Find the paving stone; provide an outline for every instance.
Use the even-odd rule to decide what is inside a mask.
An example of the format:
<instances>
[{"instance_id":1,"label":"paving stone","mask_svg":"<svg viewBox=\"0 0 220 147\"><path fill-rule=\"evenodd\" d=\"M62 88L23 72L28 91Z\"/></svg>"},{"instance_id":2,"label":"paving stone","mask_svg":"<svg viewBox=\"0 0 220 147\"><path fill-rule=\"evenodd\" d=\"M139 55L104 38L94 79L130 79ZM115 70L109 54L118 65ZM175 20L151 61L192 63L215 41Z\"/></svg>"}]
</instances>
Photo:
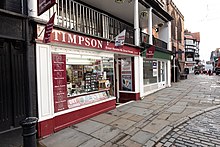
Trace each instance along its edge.
<instances>
[{"instance_id":1,"label":"paving stone","mask_svg":"<svg viewBox=\"0 0 220 147\"><path fill-rule=\"evenodd\" d=\"M121 112L127 111L126 110L131 108L133 104L133 102L130 104L131 103L117 107L117 110Z\"/></svg>"},{"instance_id":2,"label":"paving stone","mask_svg":"<svg viewBox=\"0 0 220 147\"><path fill-rule=\"evenodd\" d=\"M140 121L133 125L136 127L141 128L142 128L148 124L150 123L150 121L145 119L144 119Z\"/></svg>"},{"instance_id":3,"label":"paving stone","mask_svg":"<svg viewBox=\"0 0 220 147\"><path fill-rule=\"evenodd\" d=\"M175 105L166 110L168 112L174 113L178 113L178 114L183 112L186 107L187 106L181 106Z\"/></svg>"},{"instance_id":4,"label":"paving stone","mask_svg":"<svg viewBox=\"0 0 220 147\"><path fill-rule=\"evenodd\" d=\"M91 136L89 136L76 130L70 128L66 128L66 129L60 131L48 137L41 141L39 141L45 145L45 146L50 147L59 147L63 146L68 147L74 147L78 146L83 143L91 139Z\"/></svg>"},{"instance_id":5,"label":"paving stone","mask_svg":"<svg viewBox=\"0 0 220 147\"><path fill-rule=\"evenodd\" d=\"M106 142L117 136L117 135L122 131L118 129L118 128L110 126L104 126L106 127L102 128L95 132L91 134L93 136L100 139L101 140L105 142Z\"/></svg>"},{"instance_id":6,"label":"paving stone","mask_svg":"<svg viewBox=\"0 0 220 147\"><path fill-rule=\"evenodd\" d=\"M157 119L155 120L154 120L148 124L141 130L146 131L153 133L156 133L161 130L166 126L170 124L170 122L165 120Z\"/></svg>"},{"instance_id":7,"label":"paving stone","mask_svg":"<svg viewBox=\"0 0 220 147\"><path fill-rule=\"evenodd\" d=\"M105 143L95 138L93 138L89 140L79 146L80 147L99 147L103 145Z\"/></svg>"},{"instance_id":8,"label":"paving stone","mask_svg":"<svg viewBox=\"0 0 220 147\"><path fill-rule=\"evenodd\" d=\"M127 119L133 116L135 114L128 113L126 113L120 117Z\"/></svg>"},{"instance_id":9,"label":"paving stone","mask_svg":"<svg viewBox=\"0 0 220 147\"><path fill-rule=\"evenodd\" d=\"M155 144L155 142L151 140L147 141L147 143L145 145L145 147L153 147Z\"/></svg>"},{"instance_id":10,"label":"paving stone","mask_svg":"<svg viewBox=\"0 0 220 147\"><path fill-rule=\"evenodd\" d=\"M144 116L136 115L134 115L128 118L128 119L133 121L138 122L144 119Z\"/></svg>"},{"instance_id":11,"label":"paving stone","mask_svg":"<svg viewBox=\"0 0 220 147\"><path fill-rule=\"evenodd\" d=\"M126 119L122 118L119 119L111 123L111 125L121 129L122 130L126 130L136 123L136 122Z\"/></svg>"},{"instance_id":12,"label":"paving stone","mask_svg":"<svg viewBox=\"0 0 220 147\"><path fill-rule=\"evenodd\" d=\"M123 144L126 140L130 138L130 137L132 137L127 134L123 133L119 133L119 135L118 135L111 140L112 143L115 144L119 145Z\"/></svg>"},{"instance_id":13,"label":"paving stone","mask_svg":"<svg viewBox=\"0 0 220 147\"><path fill-rule=\"evenodd\" d=\"M131 127L124 131L124 133L125 133L131 136L135 134L139 131L140 131L140 128L133 126L131 126Z\"/></svg>"},{"instance_id":14,"label":"paving stone","mask_svg":"<svg viewBox=\"0 0 220 147\"><path fill-rule=\"evenodd\" d=\"M170 147L172 144L172 142L168 142L170 141L167 142L163 145L166 147Z\"/></svg>"},{"instance_id":15,"label":"paving stone","mask_svg":"<svg viewBox=\"0 0 220 147\"><path fill-rule=\"evenodd\" d=\"M153 111L153 110L143 108L137 107L133 107L127 110L126 111L126 112L134 114L143 116L147 116L151 114Z\"/></svg>"},{"instance_id":16,"label":"paving stone","mask_svg":"<svg viewBox=\"0 0 220 147\"><path fill-rule=\"evenodd\" d=\"M141 144L143 144L147 142L153 135L152 133L141 131L138 132L130 138L132 140Z\"/></svg>"},{"instance_id":17,"label":"paving stone","mask_svg":"<svg viewBox=\"0 0 220 147\"><path fill-rule=\"evenodd\" d=\"M109 124L118 119L120 118L115 116L114 116L110 114L105 113L101 114L90 119L93 120L106 124Z\"/></svg>"},{"instance_id":18,"label":"paving stone","mask_svg":"<svg viewBox=\"0 0 220 147\"><path fill-rule=\"evenodd\" d=\"M140 102L134 103L133 106L144 108L149 108L153 106L155 104L149 103L143 103L141 100Z\"/></svg>"},{"instance_id":19,"label":"paving stone","mask_svg":"<svg viewBox=\"0 0 220 147\"><path fill-rule=\"evenodd\" d=\"M157 119L162 119L166 120L171 114L172 113L162 113L164 114L159 114L159 116L157 116Z\"/></svg>"},{"instance_id":20,"label":"paving stone","mask_svg":"<svg viewBox=\"0 0 220 147\"><path fill-rule=\"evenodd\" d=\"M156 144L155 147L162 147L163 145L163 143L160 143L160 142Z\"/></svg>"},{"instance_id":21,"label":"paving stone","mask_svg":"<svg viewBox=\"0 0 220 147\"><path fill-rule=\"evenodd\" d=\"M115 109L112 110L107 112L107 114L113 115L114 116L119 117L125 114L127 112Z\"/></svg>"},{"instance_id":22,"label":"paving stone","mask_svg":"<svg viewBox=\"0 0 220 147\"><path fill-rule=\"evenodd\" d=\"M175 143L174 145L178 147L187 147L187 146L183 144Z\"/></svg>"},{"instance_id":23,"label":"paving stone","mask_svg":"<svg viewBox=\"0 0 220 147\"><path fill-rule=\"evenodd\" d=\"M75 125L74 124L75 129L87 134L91 134L91 133L96 131L105 126L106 125L95 121L90 120L86 120L86 121L79 123Z\"/></svg>"},{"instance_id":24,"label":"paving stone","mask_svg":"<svg viewBox=\"0 0 220 147\"><path fill-rule=\"evenodd\" d=\"M101 147L118 147L118 145L116 144L110 143L112 142L108 142Z\"/></svg>"},{"instance_id":25,"label":"paving stone","mask_svg":"<svg viewBox=\"0 0 220 147\"><path fill-rule=\"evenodd\" d=\"M124 145L128 147L142 147L143 145L133 141L133 140L128 139L125 143L124 141Z\"/></svg>"},{"instance_id":26,"label":"paving stone","mask_svg":"<svg viewBox=\"0 0 220 147\"><path fill-rule=\"evenodd\" d=\"M204 141L201 141L201 143L209 146L216 146L212 143Z\"/></svg>"},{"instance_id":27,"label":"paving stone","mask_svg":"<svg viewBox=\"0 0 220 147\"><path fill-rule=\"evenodd\" d=\"M173 129L172 127L168 126L165 127L165 128L159 131L156 135L151 138L151 140L154 140L152 141L157 142L161 139L169 132Z\"/></svg>"},{"instance_id":28,"label":"paving stone","mask_svg":"<svg viewBox=\"0 0 220 147\"><path fill-rule=\"evenodd\" d=\"M167 141L172 142L176 141L175 140L175 138L171 138Z\"/></svg>"}]
</instances>

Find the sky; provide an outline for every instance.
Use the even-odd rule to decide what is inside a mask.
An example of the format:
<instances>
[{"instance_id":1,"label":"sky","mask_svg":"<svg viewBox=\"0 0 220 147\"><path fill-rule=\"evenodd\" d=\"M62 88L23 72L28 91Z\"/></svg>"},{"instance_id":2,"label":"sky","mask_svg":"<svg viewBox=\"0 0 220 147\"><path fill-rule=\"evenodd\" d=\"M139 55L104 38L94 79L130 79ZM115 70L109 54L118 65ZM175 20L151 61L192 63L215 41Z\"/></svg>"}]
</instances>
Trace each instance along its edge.
<instances>
[{"instance_id":1,"label":"sky","mask_svg":"<svg viewBox=\"0 0 220 147\"><path fill-rule=\"evenodd\" d=\"M200 60L202 60L209 61L210 59L211 51L213 51L217 48L220 48L220 7L220 0L172 0L180 11L184 17L184 29L187 29L192 32L200 32Z\"/></svg>"}]
</instances>

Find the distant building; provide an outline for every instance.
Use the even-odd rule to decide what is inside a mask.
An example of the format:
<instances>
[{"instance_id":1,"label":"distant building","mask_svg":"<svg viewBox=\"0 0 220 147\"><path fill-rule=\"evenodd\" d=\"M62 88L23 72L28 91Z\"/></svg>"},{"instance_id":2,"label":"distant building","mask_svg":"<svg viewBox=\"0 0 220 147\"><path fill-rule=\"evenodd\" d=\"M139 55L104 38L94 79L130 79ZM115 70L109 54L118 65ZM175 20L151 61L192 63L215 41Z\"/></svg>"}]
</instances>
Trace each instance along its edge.
<instances>
[{"instance_id":1,"label":"distant building","mask_svg":"<svg viewBox=\"0 0 220 147\"><path fill-rule=\"evenodd\" d=\"M176 80L174 81L178 80L178 76L177 78L174 78L173 77L178 75L179 74L175 72L182 72L184 71L185 61L185 56L184 51L185 53L184 42L184 17L172 0L171 0L169 4L168 5L168 10L169 14L173 17L173 20L171 22L171 44L172 50L174 57L171 63L172 63L172 74L171 72L172 77L172 81ZM176 71L174 70L173 72L174 64L177 69Z\"/></svg>"},{"instance_id":2,"label":"distant building","mask_svg":"<svg viewBox=\"0 0 220 147\"><path fill-rule=\"evenodd\" d=\"M184 33L185 47L185 58L186 68L188 68L190 73L192 73L194 70L195 64L196 66L199 62L200 61L199 56L200 56L199 53L200 34L200 32L192 33L187 30L186 29Z\"/></svg>"}]
</instances>

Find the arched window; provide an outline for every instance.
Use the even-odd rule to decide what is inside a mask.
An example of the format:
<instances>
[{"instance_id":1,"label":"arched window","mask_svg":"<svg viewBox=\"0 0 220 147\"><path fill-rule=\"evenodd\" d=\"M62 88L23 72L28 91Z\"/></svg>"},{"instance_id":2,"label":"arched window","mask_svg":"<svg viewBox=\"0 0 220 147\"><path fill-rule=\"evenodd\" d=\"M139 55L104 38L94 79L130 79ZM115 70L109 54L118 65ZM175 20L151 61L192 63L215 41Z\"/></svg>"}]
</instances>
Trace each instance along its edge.
<instances>
[{"instance_id":1,"label":"arched window","mask_svg":"<svg viewBox=\"0 0 220 147\"><path fill-rule=\"evenodd\" d=\"M174 10L171 15L174 19L171 21L171 37L172 39L176 39L176 32L175 34L176 30L175 32L176 24L175 19L175 15Z\"/></svg>"},{"instance_id":2,"label":"arched window","mask_svg":"<svg viewBox=\"0 0 220 147\"><path fill-rule=\"evenodd\" d=\"M180 18L179 17L177 28L177 38L178 42L182 42L182 23Z\"/></svg>"}]
</instances>

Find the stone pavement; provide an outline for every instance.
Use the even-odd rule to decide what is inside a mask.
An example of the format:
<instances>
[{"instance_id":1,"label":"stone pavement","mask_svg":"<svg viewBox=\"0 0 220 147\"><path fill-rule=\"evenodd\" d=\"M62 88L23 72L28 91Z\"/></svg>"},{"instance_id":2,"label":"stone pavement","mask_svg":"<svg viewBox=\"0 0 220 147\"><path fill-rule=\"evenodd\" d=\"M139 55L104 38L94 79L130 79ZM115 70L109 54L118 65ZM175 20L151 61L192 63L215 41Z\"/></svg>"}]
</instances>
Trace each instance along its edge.
<instances>
[{"instance_id":1,"label":"stone pavement","mask_svg":"<svg viewBox=\"0 0 220 147\"><path fill-rule=\"evenodd\" d=\"M131 102L125 105L120 106L115 109L94 117L65 129L58 132L46 138L38 141L42 146L55 147L73 147L77 146L82 147L94 147L92 146L114 147L121 146L136 147L147 146L145 147L158 146L172 146L175 139L175 135L180 131L184 132L181 128L185 124L193 120L194 117L204 114L209 111L212 112L220 106L220 85L216 82L220 80L220 76L194 75L189 75L188 79L172 84L172 87L166 88L148 96L139 101ZM205 123L202 127L206 128ZM173 133L172 135L167 133Z\"/></svg>"}]
</instances>

